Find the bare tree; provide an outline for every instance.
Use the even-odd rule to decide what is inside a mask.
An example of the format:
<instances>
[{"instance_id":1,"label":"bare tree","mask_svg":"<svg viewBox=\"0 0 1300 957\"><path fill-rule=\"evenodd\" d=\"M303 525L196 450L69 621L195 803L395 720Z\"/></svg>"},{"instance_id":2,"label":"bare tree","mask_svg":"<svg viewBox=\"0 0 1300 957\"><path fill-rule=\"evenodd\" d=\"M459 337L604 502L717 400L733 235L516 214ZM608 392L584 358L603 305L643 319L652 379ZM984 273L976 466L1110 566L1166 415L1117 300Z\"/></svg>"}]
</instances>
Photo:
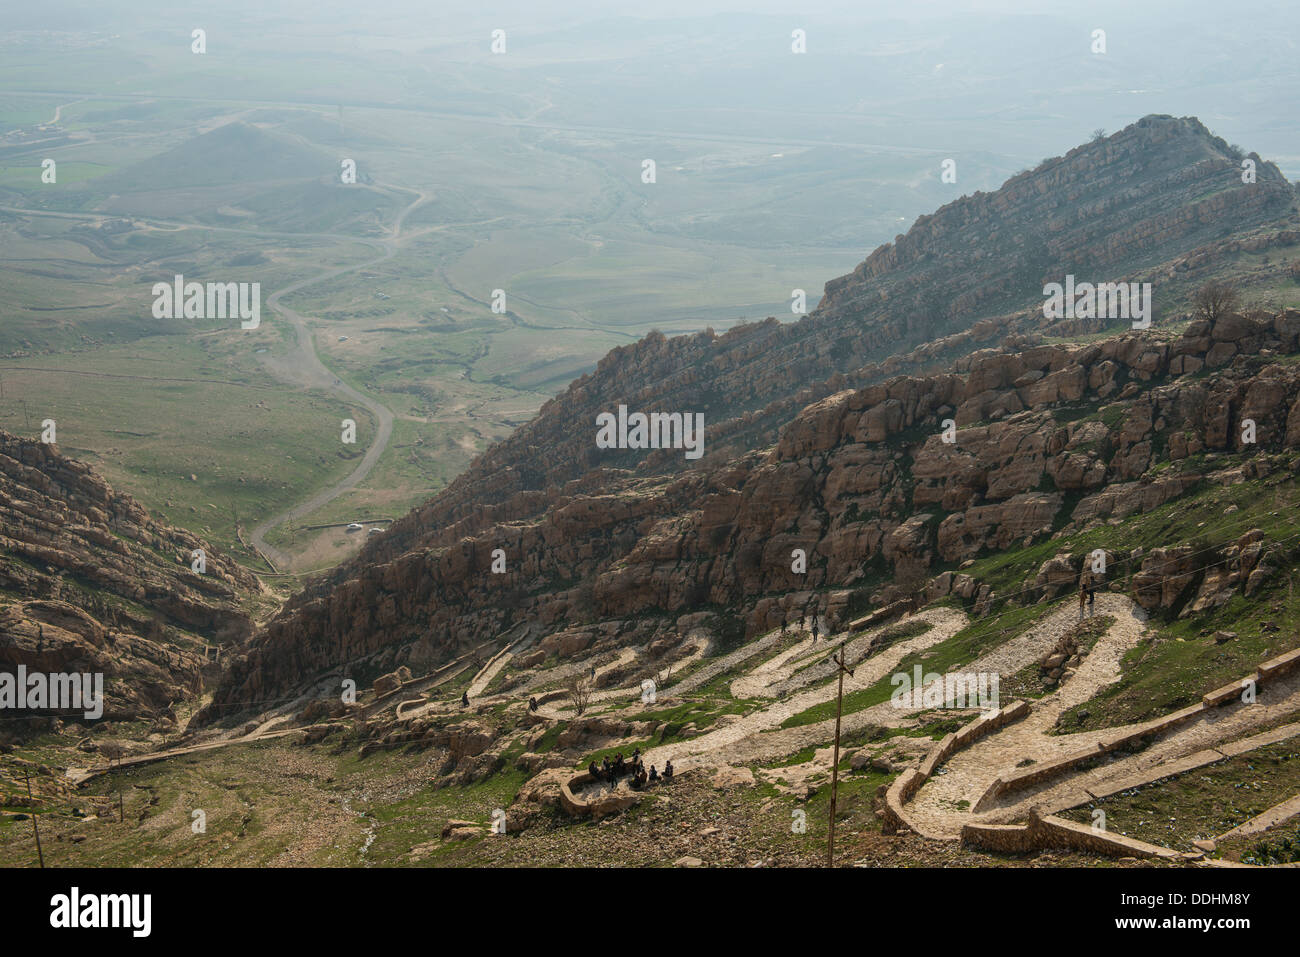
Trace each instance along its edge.
<instances>
[{"instance_id":1,"label":"bare tree","mask_svg":"<svg viewBox=\"0 0 1300 957\"><path fill-rule=\"evenodd\" d=\"M1213 321L1223 316L1236 312L1240 303L1240 293L1236 285L1229 281L1212 280L1203 285L1195 294L1194 301L1196 317Z\"/></svg>"},{"instance_id":2,"label":"bare tree","mask_svg":"<svg viewBox=\"0 0 1300 957\"><path fill-rule=\"evenodd\" d=\"M125 749L118 741L105 741L100 743L98 749L100 755L108 760L110 765L115 761L121 759L125 754Z\"/></svg>"},{"instance_id":3,"label":"bare tree","mask_svg":"<svg viewBox=\"0 0 1300 957\"><path fill-rule=\"evenodd\" d=\"M571 678L566 688L570 699L578 716L583 714L589 702L591 693L590 685L585 677L579 675Z\"/></svg>"},{"instance_id":4,"label":"bare tree","mask_svg":"<svg viewBox=\"0 0 1300 957\"><path fill-rule=\"evenodd\" d=\"M116 759L119 769L121 761L127 750L117 741L104 741L99 746L99 753L108 760L110 769ZM124 822L124 800L121 785L120 776L117 781L119 818L119 822Z\"/></svg>"}]
</instances>

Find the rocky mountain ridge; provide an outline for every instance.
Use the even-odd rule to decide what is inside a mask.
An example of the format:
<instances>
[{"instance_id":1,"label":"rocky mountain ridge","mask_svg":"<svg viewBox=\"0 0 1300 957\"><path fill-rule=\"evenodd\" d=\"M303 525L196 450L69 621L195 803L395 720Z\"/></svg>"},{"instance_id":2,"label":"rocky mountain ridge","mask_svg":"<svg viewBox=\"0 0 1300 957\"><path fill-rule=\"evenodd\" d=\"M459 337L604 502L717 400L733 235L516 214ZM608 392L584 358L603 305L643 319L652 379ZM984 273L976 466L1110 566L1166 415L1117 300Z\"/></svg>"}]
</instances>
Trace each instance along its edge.
<instances>
[{"instance_id":1,"label":"rocky mountain ridge","mask_svg":"<svg viewBox=\"0 0 1300 957\"><path fill-rule=\"evenodd\" d=\"M1184 297L1226 257L1300 244L1300 195L1273 164L1257 158L1257 183L1242 184L1239 155L1194 119L1150 116L1107 138L1084 145L1009 180L998 192L964 197L921 219L904 235L873 252L852 274L827 282L825 298L812 314L794 323L767 321L669 339L657 333L609 353L593 372L577 380L509 438L487 450L426 508L418 509L328 577L324 588L343 582L359 569L418 546L430 532L520 494L558 487L600 469L628 469L653 476L682 469L679 454L597 449L593 441L596 415L625 403L631 411L703 411L707 435L703 464L724 462L751 449L768 447L799 409L843 389L864 387L903 372L936 372L978 348L998 346L1009 334L1092 334L1108 326L1104 320L1046 321L1042 313L1042 286L1072 273L1098 281L1151 281L1161 290L1156 312Z\"/></svg>"},{"instance_id":2,"label":"rocky mountain ridge","mask_svg":"<svg viewBox=\"0 0 1300 957\"><path fill-rule=\"evenodd\" d=\"M256 577L188 532L157 521L132 498L111 488L91 467L65 456L56 447L0 431L0 670L12 674L21 664L31 673L103 672L106 719L119 719L166 711L173 702L202 690L204 670L215 658L206 645L235 645L252 634L253 624L242 607L246 598L260 590ZM207 567L203 575L192 571L192 554L202 549Z\"/></svg>"}]
</instances>

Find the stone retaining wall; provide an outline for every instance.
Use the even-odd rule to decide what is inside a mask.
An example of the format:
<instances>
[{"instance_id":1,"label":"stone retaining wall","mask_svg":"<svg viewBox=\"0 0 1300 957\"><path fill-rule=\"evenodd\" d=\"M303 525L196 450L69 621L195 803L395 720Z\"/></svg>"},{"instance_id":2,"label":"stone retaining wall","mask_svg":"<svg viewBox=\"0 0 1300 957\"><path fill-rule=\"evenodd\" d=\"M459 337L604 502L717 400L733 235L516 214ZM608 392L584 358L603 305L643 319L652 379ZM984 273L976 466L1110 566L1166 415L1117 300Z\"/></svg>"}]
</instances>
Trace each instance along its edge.
<instances>
[{"instance_id":1,"label":"stone retaining wall","mask_svg":"<svg viewBox=\"0 0 1300 957\"><path fill-rule=\"evenodd\" d=\"M1278 678L1300 667L1300 648L1263 662L1257 670L1244 678L1206 693L1199 703L1101 740L1098 745L1018 771L999 776L975 803L973 811L983 810L1005 795L1029 788L1066 772L1089 760L1126 748L1148 737L1159 737L1173 729L1202 715L1208 710L1228 703L1239 697L1247 680L1253 681L1257 686Z\"/></svg>"},{"instance_id":2,"label":"stone retaining wall","mask_svg":"<svg viewBox=\"0 0 1300 957\"><path fill-rule=\"evenodd\" d=\"M1037 808L1032 808L1026 825L965 824L960 835L963 843L981 849L1006 853L1024 853L1044 849L1062 849L1081 850L1106 856L1123 857L1184 859L1189 856L1173 850L1072 822L1053 816L1041 816Z\"/></svg>"},{"instance_id":3,"label":"stone retaining wall","mask_svg":"<svg viewBox=\"0 0 1300 957\"><path fill-rule=\"evenodd\" d=\"M1017 701L1005 708L982 715L944 738L929 752L919 768L907 768L886 790L882 807L877 813L882 818L882 833L892 834L903 828L915 829L905 814L903 808L936 770L955 753L987 735L1026 715L1030 709L1026 701Z\"/></svg>"},{"instance_id":4,"label":"stone retaining wall","mask_svg":"<svg viewBox=\"0 0 1300 957\"><path fill-rule=\"evenodd\" d=\"M589 815L597 819L626 809L634 805L644 796L646 792L628 791L606 792L587 800L575 791L596 781L589 771L581 771L559 784L559 801L562 808L572 816L579 817ZM674 773L673 781L676 781L692 773L692 769ZM660 783L655 787L666 787L671 785Z\"/></svg>"}]
</instances>

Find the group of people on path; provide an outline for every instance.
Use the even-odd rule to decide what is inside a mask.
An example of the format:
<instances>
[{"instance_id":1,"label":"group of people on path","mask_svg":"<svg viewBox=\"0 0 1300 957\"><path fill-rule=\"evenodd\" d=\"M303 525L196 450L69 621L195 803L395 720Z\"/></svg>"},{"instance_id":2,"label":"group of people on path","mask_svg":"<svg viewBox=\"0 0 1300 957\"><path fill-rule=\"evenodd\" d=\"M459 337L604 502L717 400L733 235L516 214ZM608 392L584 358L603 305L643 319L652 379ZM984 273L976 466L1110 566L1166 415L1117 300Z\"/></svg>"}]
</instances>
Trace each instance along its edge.
<instances>
[{"instance_id":1,"label":"group of people on path","mask_svg":"<svg viewBox=\"0 0 1300 957\"><path fill-rule=\"evenodd\" d=\"M593 760L588 769L593 778L610 783L614 788L623 776L631 776L630 786L635 790L639 790L651 784L661 781L667 782L672 780L673 770L671 760L666 761L662 776L652 764L647 771L641 757L640 749L636 748L630 761L626 760L621 752L617 753L612 761L606 755L599 766Z\"/></svg>"},{"instance_id":2,"label":"group of people on path","mask_svg":"<svg viewBox=\"0 0 1300 957\"><path fill-rule=\"evenodd\" d=\"M811 632L814 643L820 638L820 626L818 617L815 613L812 617L812 625ZM806 611L800 615L799 622L799 631L803 632L808 630L806 624L808 615ZM781 634L783 635L787 632L789 625L788 617L783 614L781 625Z\"/></svg>"}]
</instances>

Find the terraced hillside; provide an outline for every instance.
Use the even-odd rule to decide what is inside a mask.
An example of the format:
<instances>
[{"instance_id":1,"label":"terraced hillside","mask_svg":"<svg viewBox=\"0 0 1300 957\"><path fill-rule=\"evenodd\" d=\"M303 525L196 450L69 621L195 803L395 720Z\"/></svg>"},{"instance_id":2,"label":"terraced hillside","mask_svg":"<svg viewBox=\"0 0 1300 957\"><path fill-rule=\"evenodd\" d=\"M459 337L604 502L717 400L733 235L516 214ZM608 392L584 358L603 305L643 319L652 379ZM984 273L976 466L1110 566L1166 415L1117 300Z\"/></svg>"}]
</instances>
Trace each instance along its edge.
<instances>
[{"instance_id":1,"label":"terraced hillside","mask_svg":"<svg viewBox=\"0 0 1300 957\"><path fill-rule=\"evenodd\" d=\"M223 703L292 691L305 677L354 662L376 674L405 663L417 671L443 661L448 635L463 627L480 642L516 622L575 634L582 649L614 634L622 644L646 644L683 633L683 620L715 618L744 639L803 613L819 613L840 624L872 607L923 593L933 599L951 589L981 608L1053 587L1033 585L1036 568L1013 567L1008 556L1017 547L1049 560L1055 535L1075 533L1099 539L1095 529L1141 517L1220 478L1219 456L1232 455L1243 475L1257 479L1277 472L1300 441L1300 382L1296 370L1300 314L1288 311L1264 323L1239 317L1191 323L1181 336L1127 335L1085 345L1038 345L1025 350L977 353L940 376L900 377L882 385L843 392L810 406L787 426L778 445L713 472L697 470L657 481L613 475L602 488L574 484L545 494L552 507L534 521L501 520L478 531L469 521L443 531L446 547L413 550L318 598L299 599L234 665L207 715L217 716ZM1180 561L1179 553L1140 552L1158 543L1173 550L1185 540L1166 531L1132 540L1120 535L1105 543L1139 577ZM1211 607L1223 589L1215 576L1197 593L1159 591L1154 600L1161 605ZM976 592L958 567L988 554L999 571ZM489 571L497 547L516 567L502 576ZM328 621L330 640L310 638L311 620ZM791 571L796 549L807 554L807 571ZM1254 423L1254 443L1242 443L1246 419ZM950 418L957 425L950 444L941 423Z\"/></svg>"},{"instance_id":2,"label":"terraced hillside","mask_svg":"<svg viewBox=\"0 0 1300 957\"><path fill-rule=\"evenodd\" d=\"M168 748L71 773L48 798L41 828L73 843L60 850L68 863L435 864L807 865L823 861L838 652L854 672L845 680L839 793L840 863L1050 866L1112 860L1155 865L1279 862L1298 814L1294 761L1300 754L1300 646L1293 626L1300 612L1285 572L1300 535L1292 524L1291 459L1285 470L1245 479L1233 461L1177 504L1153 509L1130 528L1100 522L1083 534L1063 530L1052 541L1058 553L1041 563L1033 548L1010 547L1003 557L1037 572L1025 593L977 611L977 597L999 570L983 561L930 581L935 594L956 579L957 591L914 612L888 609L826 631L824 619L787 623L734 648L713 621L678 621L682 639L629 647L612 631L588 646L575 633L514 630L428 674L383 674L353 703L343 703L338 682L322 682L315 697L266 710L238 729L190 732ZM1059 579L1109 537L1203 523L1228 509L1232 520L1205 532L1194 561L1174 572L1155 549L1140 555L1083 609ZM635 750L658 771L672 761L675 776L637 788L626 774L610 782L586 769ZM997 675L994 700L936 703L955 676ZM88 818L67 808L99 807L129 782L133 825L123 828L106 812ZM896 676L924 672L920 701L898 700ZM188 836L189 807L209 808L210 837ZM16 830L0 828L0 854L22 853ZM1161 594L1194 598L1180 607L1162 604ZM1162 698L1146 691L1153 677L1166 689ZM268 778L259 770L273 765L289 773Z\"/></svg>"}]
</instances>

